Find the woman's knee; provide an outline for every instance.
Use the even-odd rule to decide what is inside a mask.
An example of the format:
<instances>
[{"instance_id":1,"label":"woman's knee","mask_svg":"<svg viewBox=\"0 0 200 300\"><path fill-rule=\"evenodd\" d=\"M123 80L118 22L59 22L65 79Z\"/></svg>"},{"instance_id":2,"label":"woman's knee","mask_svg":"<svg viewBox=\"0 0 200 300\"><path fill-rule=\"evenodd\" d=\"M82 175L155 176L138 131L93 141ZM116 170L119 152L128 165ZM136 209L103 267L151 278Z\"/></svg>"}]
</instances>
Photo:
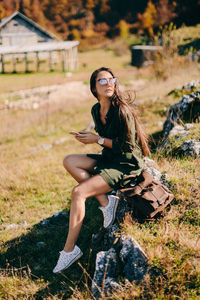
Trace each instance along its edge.
<instances>
[{"instance_id":1,"label":"woman's knee","mask_svg":"<svg viewBox=\"0 0 200 300\"><path fill-rule=\"evenodd\" d=\"M85 201L86 199L85 195L84 190L83 190L81 185L79 185L75 186L72 190L72 201L78 201L76 200L81 201Z\"/></svg>"},{"instance_id":2,"label":"woman's knee","mask_svg":"<svg viewBox=\"0 0 200 300\"><path fill-rule=\"evenodd\" d=\"M66 156L63 160L63 165L65 169L70 169L72 167L73 163L73 155L70 155Z\"/></svg>"}]
</instances>

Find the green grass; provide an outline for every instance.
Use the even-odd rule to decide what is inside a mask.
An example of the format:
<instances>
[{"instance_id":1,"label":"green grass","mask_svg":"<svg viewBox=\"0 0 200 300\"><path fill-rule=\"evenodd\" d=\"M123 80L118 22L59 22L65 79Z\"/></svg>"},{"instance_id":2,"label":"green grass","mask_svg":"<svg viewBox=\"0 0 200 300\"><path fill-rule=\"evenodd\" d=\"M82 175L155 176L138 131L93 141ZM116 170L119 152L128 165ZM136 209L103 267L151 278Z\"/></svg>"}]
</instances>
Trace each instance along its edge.
<instances>
[{"instance_id":1,"label":"green grass","mask_svg":"<svg viewBox=\"0 0 200 300\"><path fill-rule=\"evenodd\" d=\"M46 109L40 108L36 111L1 111L0 152L0 163L1 167L0 178L0 236L0 299L65 299L69 297L73 299L91 299L88 288L94 269L95 256L98 249L92 251L91 242L91 235L98 232L103 220L95 199L88 199L86 205L86 215L78 242L85 255L80 260L80 264L75 263L62 275L55 276L52 271L58 257L58 252L62 249L67 233L68 228L71 191L76 182L66 172L62 165L63 158L67 155L73 153L100 152L99 145L81 145L68 133L71 129L78 130L86 127L91 120L90 112L91 106L95 103L95 99L87 97L80 102L74 102L72 95L65 104L54 103L46 123ZM109 299L200 299L199 238L199 197L200 159L191 157L187 158L171 155L161 155L157 151L157 147L160 137L159 133L163 128L158 124L165 120L169 106L176 101L172 95L168 96L169 91L194 79L199 79L200 68L193 64L182 65L179 63L170 73L166 80L156 78L151 66L138 70L128 65L130 61L130 54L116 56L113 51L98 50L80 53L80 71L73 73L72 77L68 78L62 73L17 74L13 75L0 75L1 95L11 91L45 85L60 84L69 81L81 80L88 84L91 71L102 65L111 66L125 85L131 87L131 81L143 80L144 84L137 89L137 100L142 122L146 130L154 139L152 156L155 160L160 171L168 174L171 187L175 195L175 199L164 218L156 221L140 224L127 219L122 225L121 231L127 233L136 239L148 255L150 267L158 273L148 276L141 285L137 286L133 283L126 283L122 282L120 291ZM56 211L65 210L62 220L52 222L50 227L41 226L40 222L45 218L50 218ZM19 224L26 221L28 225L13 229L1 230L5 226L13 223ZM191 138L199 138L199 124L191 129ZM33 151L44 144L52 144L52 148L48 150L42 149ZM68 139L63 143L56 146L55 141L64 137ZM151 100L158 96L157 101Z\"/></svg>"}]
</instances>

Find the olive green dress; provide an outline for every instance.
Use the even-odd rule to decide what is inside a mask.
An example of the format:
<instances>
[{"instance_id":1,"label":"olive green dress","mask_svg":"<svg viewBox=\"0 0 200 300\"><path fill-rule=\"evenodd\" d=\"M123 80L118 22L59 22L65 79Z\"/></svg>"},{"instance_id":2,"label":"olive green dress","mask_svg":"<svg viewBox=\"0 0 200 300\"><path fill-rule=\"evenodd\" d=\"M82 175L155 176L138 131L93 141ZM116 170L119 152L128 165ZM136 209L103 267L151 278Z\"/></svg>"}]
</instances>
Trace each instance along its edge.
<instances>
[{"instance_id":1,"label":"olive green dress","mask_svg":"<svg viewBox=\"0 0 200 300\"><path fill-rule=\"evenodd\" d=\"M125 138L124 121L119 115L119 107L111 104L111 105L105 119L107 120L105 125L101 122L100 115L100 103L98 102L93 106L91 111L92 115L95 125L95 131L101 136L107 138L112 139L112 149L103 146L102 154L87 154L87 156L92 158L96 160L96 164L94 168L94 174L100 174L108 184L112 188L116 190L123 187L123 180L124 176L132 174L138 175L141 173L143 166L143 157L142 152L140 148L136 142L135 124L134 119L132 115L128 114L129 126L131 133L130 139L128 142Z\"/></svg>"}]
</instances>

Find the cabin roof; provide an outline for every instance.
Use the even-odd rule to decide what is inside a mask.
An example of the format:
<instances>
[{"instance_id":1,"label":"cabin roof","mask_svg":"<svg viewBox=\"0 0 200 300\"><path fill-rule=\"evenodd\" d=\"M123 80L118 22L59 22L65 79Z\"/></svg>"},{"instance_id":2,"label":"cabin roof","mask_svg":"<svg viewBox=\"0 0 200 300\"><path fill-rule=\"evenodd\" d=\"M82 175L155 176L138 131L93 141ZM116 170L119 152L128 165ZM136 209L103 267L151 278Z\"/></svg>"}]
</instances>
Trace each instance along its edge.
<instances>
[{"instance_id":1,"label":"cabin roof","mask_svg":"<svg viewBox=\"0 0 200 300\"><path fill-rule=\"evenodd\" d=\"M0 22L0 30L8 23L14 18L17 16L18 16L24 20L28 23L32 25L40 31L52 39L57 39L57 37L53 34L43 28L35 22L23 14L18 11L15 12L11 15L2 19Z\"/></svg>"},{"instance_id":2,"label":"cabin roof","mask_svg":"<svg viewBox=\"0 0 200 300\"><path fill-rule=\"evenodd\" d=\"M70 50L70 49L79 45L79 42L77 41L64 41L62 42L51 42L41 43L33 45L29 45L7 46L1 46L0 49L0 54L18 54L22 53L39 52L55 51L64 50Z\"/></svg>"}]
</instances>

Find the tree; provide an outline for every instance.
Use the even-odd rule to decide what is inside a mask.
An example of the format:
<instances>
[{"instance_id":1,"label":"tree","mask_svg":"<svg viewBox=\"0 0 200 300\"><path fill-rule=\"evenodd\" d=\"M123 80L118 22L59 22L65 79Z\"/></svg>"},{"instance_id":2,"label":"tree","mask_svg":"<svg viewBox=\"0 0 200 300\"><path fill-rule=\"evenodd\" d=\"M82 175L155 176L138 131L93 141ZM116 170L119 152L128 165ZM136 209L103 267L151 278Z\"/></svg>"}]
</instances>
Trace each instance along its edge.
<instances>
[{"instance_id":1,"label":"tree","mask_svg":"<svg viewBox=\"0 0 200 300\"><path fill-rule=\"evenodd\" d=\"M140 25L140 29L144 30L148 30L147 31L150 37L153 37L154 32L153 29L155 23L157 11L155 5L150 1L149 1L145 10L143 14L138 13L138 17Z\"/></svg>"},{"instance_id":2,"label":"tree","mask_svg":"<svg viewBox=\"0 0 200 300\"><path fill-rule=\"evenodd\" d=\"M148 2L147 7L144 12L143 14L138 13L139 27L139 29L144 30L146 30L151 38L153 37L155 28L163 25L170 22L176 15L174 11L175 11L176 4L175 3L169 4L169 0L159 0L156 5L150 1Z\"/></svg>"},{"instance_id":3,"label":"tree","mask_svg":"<svg viewBox=\"0 0 200 300\"><path fill-rule=\"evenodd\" d=\"M5 16L6 18L6 11L4 7L0 4L0 20L4 18Z\"/></svg>"},{"instance_id":4,"label":"tree","mask_svg":"<svg viewBox=\"0 0 200 300\"><path fill-rule=\"evenodd\" d=\"M86 0L85 6L87 10L88 8L90 10L94 8L95 6L94 0Z\"/></svg>"},{"instance_id":5,"label":"tree","mask_svg":"<svg viewBox=\"0 0 200 300\"><path fill-rule=\"evenodd\" d=\"M165 24L170 22L176 15L175 10L176 6L176 2L174 2L171 4L170 5L168 0L159 0L157 7L156 5L157 14L156 12L155 25L157 26L161 26Z\"/></svg>"},{"instance_id":6,"label":"tree","mask_svg":"<svg viewBox=\"0 0 200 300\"><path fill-rule=\"evenodd\" d=\"M58 15L62 15L62 12L67 8L68 0L58 0L60 1L54 0L44 0L43 3L44 12L46 17L50 20L54 20L55 16Z\"/></svg>"}]
</instances>

